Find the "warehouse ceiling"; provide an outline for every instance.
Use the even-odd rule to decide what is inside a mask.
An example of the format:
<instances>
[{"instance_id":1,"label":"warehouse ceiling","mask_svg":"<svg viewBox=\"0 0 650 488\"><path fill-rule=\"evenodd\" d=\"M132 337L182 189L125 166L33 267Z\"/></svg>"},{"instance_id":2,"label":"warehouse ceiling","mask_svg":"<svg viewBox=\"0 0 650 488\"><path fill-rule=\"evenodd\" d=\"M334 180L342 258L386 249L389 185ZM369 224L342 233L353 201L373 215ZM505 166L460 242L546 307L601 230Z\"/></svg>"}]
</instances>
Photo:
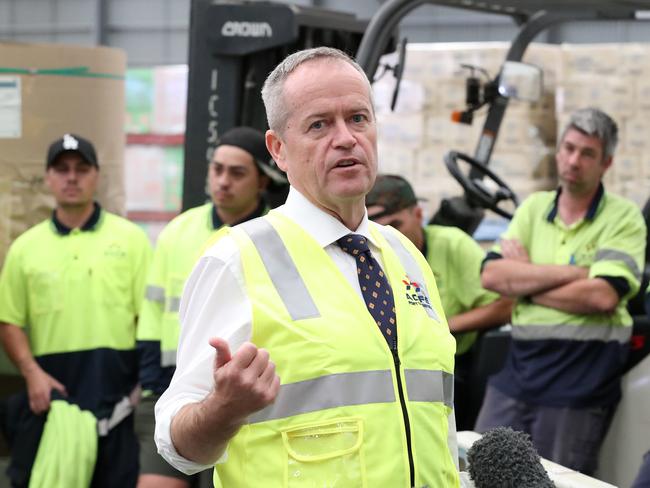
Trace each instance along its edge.
<instances>
[{"instance_id":1,"label":"warehouse ceiling","mask_svg":"<svg viewBox=\"0 0 650 488\"><path fill-rule=\"evenodd\" d=\"M428 3L491 13L511 15L525 21L538 11L552 12L569 15L573 12L583 12L588 11L593 13L594 19L642 19L647 20L650 13L650 0L481 0L433 0Z\"/></svg>"}]
</instances>

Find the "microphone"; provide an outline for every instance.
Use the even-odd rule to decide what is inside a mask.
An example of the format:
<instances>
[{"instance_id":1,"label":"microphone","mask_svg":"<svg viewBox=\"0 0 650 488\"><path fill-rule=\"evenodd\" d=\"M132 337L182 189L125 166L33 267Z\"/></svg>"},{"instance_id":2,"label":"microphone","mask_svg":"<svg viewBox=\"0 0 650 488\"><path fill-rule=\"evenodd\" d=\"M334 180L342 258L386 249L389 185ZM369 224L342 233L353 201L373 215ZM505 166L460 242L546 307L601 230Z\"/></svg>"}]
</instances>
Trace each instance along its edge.
<instances>
[{"instance_id":1,"label":"microphone","mask_svg":"<svg viewBox=\"0 0 650 488\"><path fill-rule=\"evenodd\" d=\"M508 427L499 427L488 431L467 450L468 470L476 488L555 488L555 484L551 480L540 461L540 457L531 442L529 435L512 429Z\"/></svg>"}]
</instances>

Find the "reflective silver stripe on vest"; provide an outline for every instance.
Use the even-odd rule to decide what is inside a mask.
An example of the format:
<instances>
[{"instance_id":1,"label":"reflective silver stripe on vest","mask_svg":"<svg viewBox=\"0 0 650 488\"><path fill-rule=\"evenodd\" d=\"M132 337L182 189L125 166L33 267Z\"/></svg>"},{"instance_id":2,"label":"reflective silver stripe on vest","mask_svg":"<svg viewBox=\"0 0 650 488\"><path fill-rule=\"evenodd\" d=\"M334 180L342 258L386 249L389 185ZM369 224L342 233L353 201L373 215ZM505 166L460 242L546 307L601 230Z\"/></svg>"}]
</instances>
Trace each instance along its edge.
<instances>
[{"instance_id":1,"label":"reflective silver stripe on vest","mask_svg":"<svg viewBox=\"0 0 650 488\"><path fill-rule=\"evenodd\" d=\"M372 371L334 374L304 381L282 385L275 403L249 417L249 424L290 417L305 413L346 406L396 402L391 370L376 370ZM407 390L409 401L418 402L442 402L451 407L453 400L453 375L439 371L417 370L405 370Z\"/></svg>"},{"instance_id":2,"label":"reflective silver stripe on vest","mask_svg":"<svg viewBox=\"0 0 650 488\"><path fill-rule=\"evenodd\" d=\"M253 415L249 419L249 423L255 423L289 417L310 412L345 406L379 403L389 403L395 401L391 370L377 370L360 372L334 374L299 382L282 385L274 403Z\"/></svg>"},{"instance_id":3,"label":"reflective silver stripe on vest","mask_svg":"<svg viewBox=\"0 0 650 488\"><path fill-rule=\"evenodd\" d=\"M169 312L178 313L180 309L180 305L181 299L180 297L169 297L166 301L166 312Z\"/></svg>"},{"instance_id":4,"label":"reflective silver stripe on vest","mask_svg":"<svg viewBox=\"0 0 650 488\"><path fill-rule=\"evenodd\" d=\"M452 374L442 371L437 371L413 369L404 369L409 402L441 402L453 409L453 387L454 383Z\"/></svg>"},{"instance_id":5,"label":"reflective silver stripe on vest","mask_svg":"<svg viewBox=\"0 0 650 488\"><path fill-rule=\"evenodd\" d=\"M161 352L161 366L164 367L175 366L176 364L176 358L177 354L176 350L164 350L162 351Z\"/></svg>"},{"instance_id":6,"label":"reflective silver stripe on vest","mask_svg":"<svg viewBox=\"0 0 650 488\"><path fill-rule=\"evenodd\" d=\"M404 269L411 280L417 282L427 298L431 301L422 273L415 259L407 250L397 236L394 235L390 230L379 227L379 230L389 243L394 252L396 253ZM439 322L440 320L431 303L431 307L423 307L431 318Z\"/></svg>"},{"instance_id":7,"label":"reflective silver stripe on vest","mask_svg":"<svg viewBox=\"0 0 650 488\"><path fill-rule=\"evenodd\" d=\"M620 261L624 262L633 274L637 280L641 280L642 275L636 262L632 256L628 254L618 250L610 249L602 249L597 252L595 257L595 261L603 261L607 260L614 261Z\"/></svg>"},{"instance_id":8,"label":"reflective silver stripe on vest","mask_svg":"<svg viewBox=\"0 0 650 488\"><path fill-rule=\"evenodd\" d=\"M147 285L145 293L145 297L147 300L159 303L162 305L165 301L165 289L161 287L151 285Z\"/></svg>"},{"instance_id":9,"label":"reflective silver stripe on vest","mask_svg":"<svg viewBox=\"0 0 650 488\"><path fill-rule=\"evenodd\" d=\"M555 339L564 340L587 341L593 340L606 342L615 341L622 343L626 343L630 340L632 332L632 326L619 326L595 324L591 325L533 325L517 326L513 325L512 330L512 337L517 340L544 340Z\"/></svg>"},{"instance_id":10,"label":"reflective silver stripe on vest","mask_svg":"<svg viewBox=\"0 0 650 488\"><path fill-rule=\"evenodd\" d=\"M307 288L285 246L280 236L267 219L263 218L258 218L238 225L250 238L256 248L275 287L292 319L297 320L320 317L320 314Z\"/></svg>"}]
</instances>

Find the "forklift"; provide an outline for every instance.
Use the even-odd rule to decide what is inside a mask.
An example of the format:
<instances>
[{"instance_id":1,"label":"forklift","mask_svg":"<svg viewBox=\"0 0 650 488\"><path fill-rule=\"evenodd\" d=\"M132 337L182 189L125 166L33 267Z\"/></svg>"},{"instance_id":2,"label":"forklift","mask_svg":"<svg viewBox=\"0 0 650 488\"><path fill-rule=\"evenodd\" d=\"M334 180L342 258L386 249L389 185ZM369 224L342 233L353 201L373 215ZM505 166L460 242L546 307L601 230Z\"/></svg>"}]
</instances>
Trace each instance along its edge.
<instances>
[{"instance_id":1,"label":"forklift","mask_svg":"<svg viewBox=\"0 0 650 488\"><path fill-rule=\"evenodd\" d=\"M182 207L183 211L205 202L205 170L220 134L235 126L244 125L264 131L268 128L260 92L265 78L282 59L292 52L311 47L326 46L337 48L353 56L357 51L367 26L367 21L363 21L350 14L313 7L300 6L274 2L238 0L230 1L193 0L191 4L189 66ZM271 208L284 202L289 186L264 195ZM392 36L387 37L385 51L393 48Z\"/></svg>"}]
</instances>

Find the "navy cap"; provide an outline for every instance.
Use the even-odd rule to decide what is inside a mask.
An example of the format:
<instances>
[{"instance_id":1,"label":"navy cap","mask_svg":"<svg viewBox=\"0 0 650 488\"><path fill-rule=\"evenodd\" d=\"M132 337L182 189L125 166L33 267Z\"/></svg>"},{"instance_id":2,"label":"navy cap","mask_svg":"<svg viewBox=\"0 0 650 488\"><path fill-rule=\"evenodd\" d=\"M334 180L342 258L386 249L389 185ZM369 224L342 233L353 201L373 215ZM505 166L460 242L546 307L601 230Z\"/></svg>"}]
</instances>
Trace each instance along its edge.
<instances>
[{"instance_id":1,"label":"navy cap","mask_svg":"<svg viewBox=\"0 0 650 488\"><path fill-rule=\"evenodd\" d=\"M50 145L47 153L46 168L48 168L53 164L60 154L69 151L77 152L82 156L85 161L94 166L98 167L98 163L95 149L93 145L89 140L74 134L67 133Z\"/></svg>"}]
</instances>

